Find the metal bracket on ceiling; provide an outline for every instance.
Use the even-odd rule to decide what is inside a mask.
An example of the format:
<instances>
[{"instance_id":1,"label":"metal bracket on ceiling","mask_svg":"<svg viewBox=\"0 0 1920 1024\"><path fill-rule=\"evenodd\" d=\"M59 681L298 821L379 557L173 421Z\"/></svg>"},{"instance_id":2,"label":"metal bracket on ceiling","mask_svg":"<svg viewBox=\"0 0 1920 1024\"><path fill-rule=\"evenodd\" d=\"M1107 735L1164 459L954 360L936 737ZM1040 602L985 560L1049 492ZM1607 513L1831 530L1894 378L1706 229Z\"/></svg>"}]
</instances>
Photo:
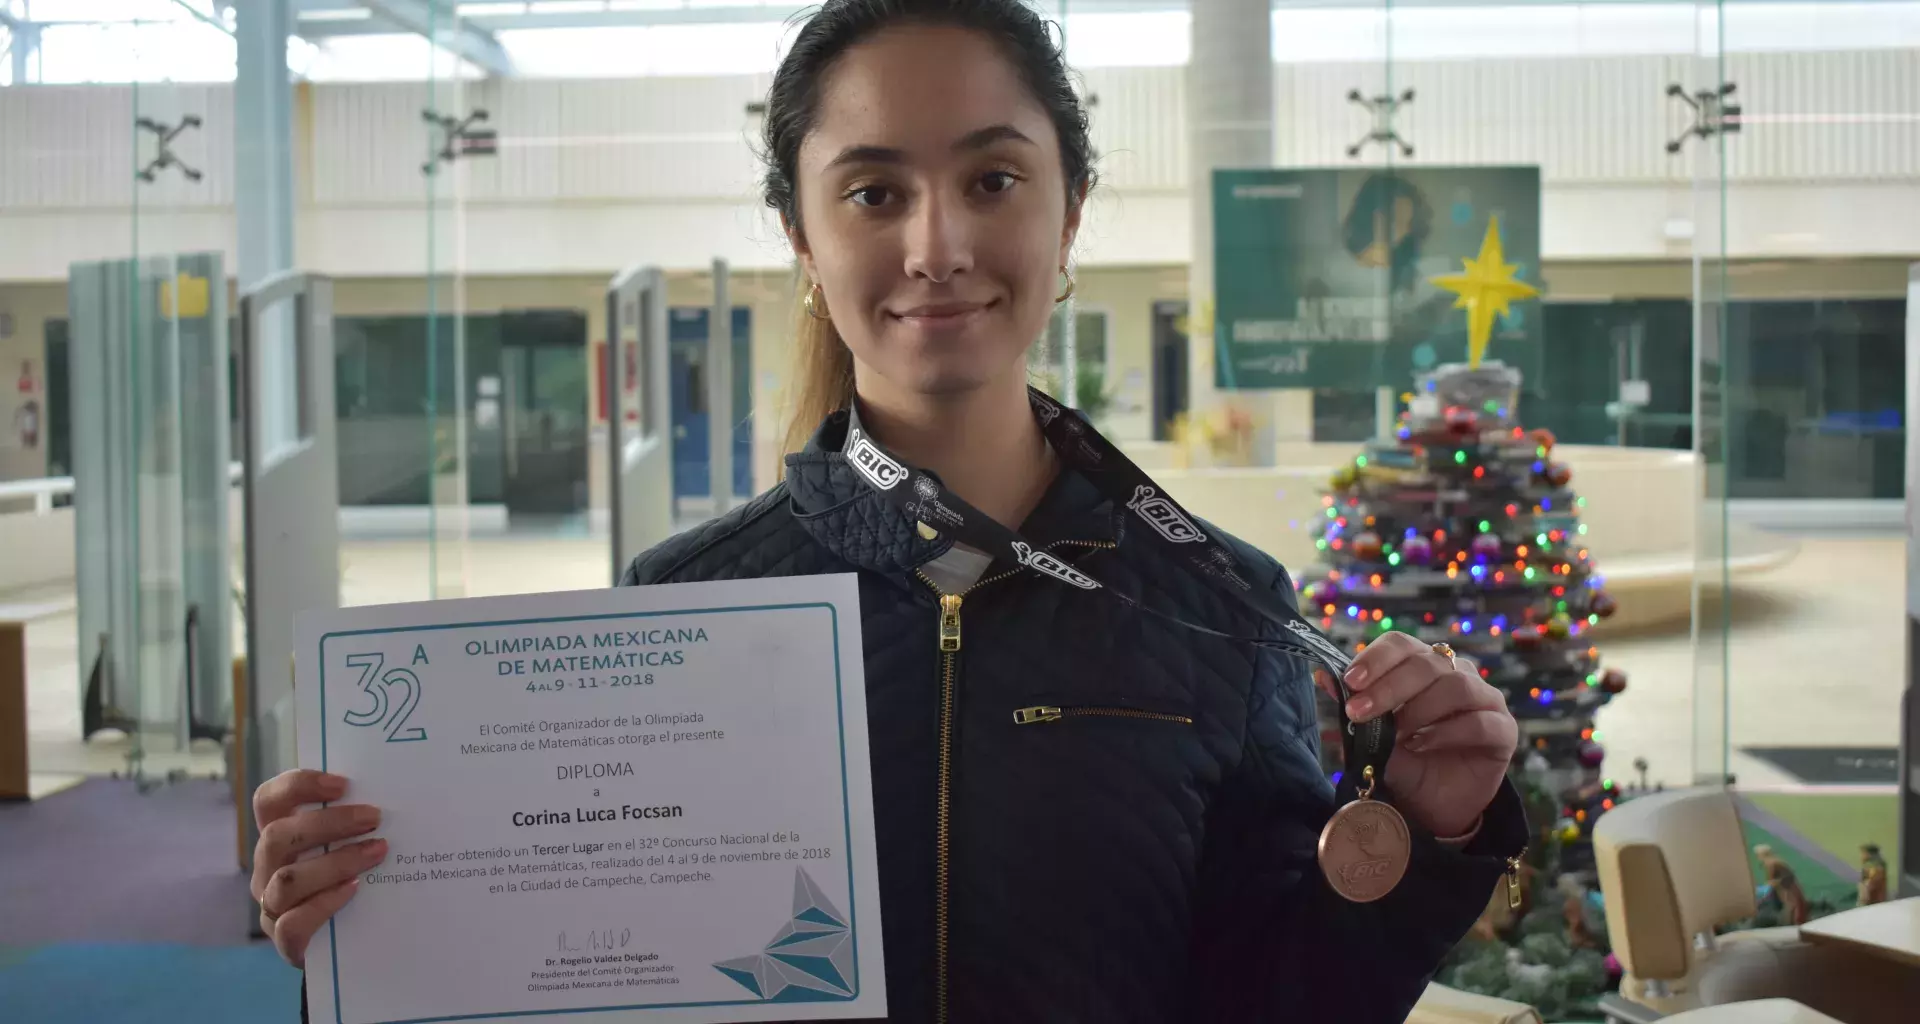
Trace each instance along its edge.
<instances>
[{"instance_id":1,"label":"metal bracket on ceiling","mask_svg":"<svg viewBox=\"0 0 1920 1024\"><path fill-rule=\"evenodd\" d=\"M136 175L141 181L151 183L157 180L158 173L169 167L178 167L189 181L197 182L202 179L202 173L179 159L171 147L174 140L187 129L201 127L202 121L198 115L184 115L178 125L171 126L145 117L138 118L136 124L137 128L152 132L156 138L156 156Z\"/></svg>"},{"instance_id":2,"label":"metal bracket on ceiling","mask_svg":"<svg viewBox=\"0 0 1920 1024\"><path fill-rule=\"evenodd\" d=\"M460 157L491 156L498 153L498 133L490 128L474 128L475 124L488 121L489 116L486 110L477 108L463 118L439 115L432 109L423 110L423 118L443 132L442 143L434 157L422 166L422 173L430 176L436 173L440 164L453 162Z\"/></svg>"},{"instance_id":3,"label":"metal bracket on ceiling","mask_svg":"<svg viewBox=\"0 0 1920 1024\"><path fill-rule=\"evenodd\" d=\"M1704 90L1691 94L1679 83L1670 84L1666 91L1666 96L1678 98L1692 108L1695 122L1677 137L1666 144L1668 154L1678 154L1689 137L1708 138L1717 134L1722 135L1740 132L1742 107L1731 99L1738 86L1728 81L1715 90Z\"/></svg>"},{"instance_id":4,"label":"metal bracket on ceiling","mask_svg":"<svg viewBox=\"0 0 1920 1024\"><path fill-rule=\"evenodd\" d=\"M1415 91L1409 87L1398 97L1385 95L1367 98L1357 89L1351 90L1347 97L1349 101L1366 109L1373 121L1373 127L1366 135L1347 149L1349 157L1358 158L1366 146L1372 143L1398 147L1403 157L1412 158L1415 149L1397 133L1392 122L1400 109L1415 100Z\"/></svg>"}]
</instances>

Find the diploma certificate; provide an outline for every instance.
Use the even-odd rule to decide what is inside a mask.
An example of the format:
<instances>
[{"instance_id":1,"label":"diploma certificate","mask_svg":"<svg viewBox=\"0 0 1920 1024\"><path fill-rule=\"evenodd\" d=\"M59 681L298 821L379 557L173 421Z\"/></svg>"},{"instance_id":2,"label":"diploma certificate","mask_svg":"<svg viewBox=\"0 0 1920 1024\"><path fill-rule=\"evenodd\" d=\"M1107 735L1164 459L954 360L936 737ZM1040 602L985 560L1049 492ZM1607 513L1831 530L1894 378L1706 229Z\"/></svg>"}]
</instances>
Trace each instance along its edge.
<instances>
[{"instance_id":1,"label":"diploma certificate","mask_svg":"<svg viewBox=\"0 0 1920 1024\"><path fill-rule=\"evenodd\" d=\"M301 617L295 669L300 763L348 777L347 802L379 805L388 858L361 876L357 896L313 940L305 966L313 1024L424 1024L431 1021L706 1022L878 1017L886 1014L857 588L851 575L673 585L346 609Z\"/></svg>"}]
</instances>

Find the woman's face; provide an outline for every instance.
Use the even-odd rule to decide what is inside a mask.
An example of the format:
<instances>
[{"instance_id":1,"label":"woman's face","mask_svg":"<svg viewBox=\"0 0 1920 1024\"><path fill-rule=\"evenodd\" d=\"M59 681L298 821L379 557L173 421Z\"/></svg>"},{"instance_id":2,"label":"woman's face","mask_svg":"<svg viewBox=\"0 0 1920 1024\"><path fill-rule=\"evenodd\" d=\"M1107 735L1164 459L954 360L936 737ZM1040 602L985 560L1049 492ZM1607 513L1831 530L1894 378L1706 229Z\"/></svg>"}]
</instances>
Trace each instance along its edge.
<instances>
[{"instance_id":1,"label":"woman's face","mask_svg":"<svg viewBox=\"0 0 1920 1024\"><path fill-rule=\"evenodd\" d=\"M1077 202L1069 209L1058 139L1049 117L990 39L963 28L911 26L888 29L847 50L823 79L814 130L802 142L795 172L800 226L789 233L809 280L820 285L833 322L855 358L862 392L878 386L910 395L954 395L1024 372L1024 353L1046 324L1079 217Z\"/></svg>"}]
</instances>

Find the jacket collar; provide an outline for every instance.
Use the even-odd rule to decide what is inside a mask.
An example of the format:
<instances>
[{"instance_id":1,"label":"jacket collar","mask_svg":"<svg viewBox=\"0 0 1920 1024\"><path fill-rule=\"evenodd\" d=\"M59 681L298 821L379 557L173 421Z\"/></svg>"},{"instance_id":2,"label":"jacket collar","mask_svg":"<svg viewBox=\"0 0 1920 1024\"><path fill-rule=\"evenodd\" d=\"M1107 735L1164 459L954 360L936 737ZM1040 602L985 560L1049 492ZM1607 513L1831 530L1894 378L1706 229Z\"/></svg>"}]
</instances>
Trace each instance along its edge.
<instances>
[{"instance_id":1,"label":"jacket collar","mask_svg":"<svg viewBox=\"0 0 1920 1024\"><path fill-rule=\"evenodd\" d=\"M953 540L944 536L930 542L919 535L914 520L863 482L842 454L849 416L842 410L825 418L804 450L786 458L786 482L797 522L819 543L840 558L858 567L889 574L908 573L950 550ZM1122 520L1115 507L1085 477L1068 466L1062 470L1019 532L1037 546L1064 540L1118 542Z\"/></svg>"}]
</instances>

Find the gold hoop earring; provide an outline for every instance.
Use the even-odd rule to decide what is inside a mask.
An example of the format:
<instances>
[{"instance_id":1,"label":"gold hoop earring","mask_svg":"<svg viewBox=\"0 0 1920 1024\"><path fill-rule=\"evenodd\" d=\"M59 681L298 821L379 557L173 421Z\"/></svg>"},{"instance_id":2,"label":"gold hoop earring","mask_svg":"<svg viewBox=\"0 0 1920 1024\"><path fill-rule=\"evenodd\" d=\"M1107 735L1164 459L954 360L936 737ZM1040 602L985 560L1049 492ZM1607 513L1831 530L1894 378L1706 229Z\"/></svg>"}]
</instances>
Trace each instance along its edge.
<instances>
[{"instance_id":1,"label":"gold hoop earring","mask_svg":"<svg viewBox=\"0 0 1920 1024\"><path fill-rule=\"evenodd\" d=\"M803 309L809 317L816 320L825 321L831 320L830 310L828 310L821 286L816 281L807 293L803 302Z\"/></svg>"},{"instance_id":2,"label":"gold hoop earring","mask_svg":"<svg viewBox=\"0 0 1920 1024\"><path fill-rule=\"evenodd\" d=\"M1061 266L1059 273L1066 278L1066 287L1055 299L1056 304L1066 302L1074 293L1076 283L1073 275L1067 267Z\"/></svg>"}]
</instances>

